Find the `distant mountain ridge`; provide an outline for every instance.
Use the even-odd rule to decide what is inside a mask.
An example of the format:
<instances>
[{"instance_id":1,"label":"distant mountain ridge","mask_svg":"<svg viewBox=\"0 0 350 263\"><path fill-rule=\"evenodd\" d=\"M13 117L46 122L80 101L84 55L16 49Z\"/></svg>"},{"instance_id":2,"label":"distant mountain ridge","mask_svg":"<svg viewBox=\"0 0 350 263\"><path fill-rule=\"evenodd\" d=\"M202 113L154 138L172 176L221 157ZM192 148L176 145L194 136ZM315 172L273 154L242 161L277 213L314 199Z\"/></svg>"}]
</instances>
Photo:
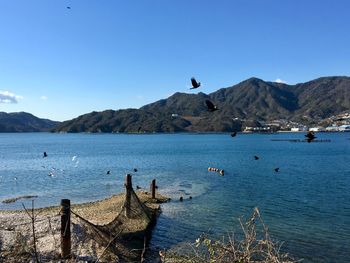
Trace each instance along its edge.
<instances>
[{"instance_id":1,"label":"distant mountain ridge","mask_svg":"<svg viewBox=\"0 0 350 263\"><path fill-rule=\"evenodd\" d=\"M257 78L251 78L228 88L222 88L210 94L201 93L191 94L178 92L169 97L144 106L139 109L109 110L85 114L71 120L63 122L52 130L56 132L226 132L240 129L244 125L258 121L267 121L277 119L293 120L301 123L318 121L340 113L350 109L350 77L323 77L307 82L294 85L272 82L267 82ZM206 98L214 102L220 110L212 113L208 112L205 103Z\"/></svg>"},{"instance_id":2,"label":"distant mountain ridge","mask_svg":"<svg viewBox=\"0 0 350 263\"><path fill-rule=\"evenodd\" d=\"M41 119L29 113L24 112L20 112L10 113L0 112L0 132L4 133L5 132L36 132L49 131L53 128L59 124L59 122L46 119Z\"/></svg>"}]
</instances>

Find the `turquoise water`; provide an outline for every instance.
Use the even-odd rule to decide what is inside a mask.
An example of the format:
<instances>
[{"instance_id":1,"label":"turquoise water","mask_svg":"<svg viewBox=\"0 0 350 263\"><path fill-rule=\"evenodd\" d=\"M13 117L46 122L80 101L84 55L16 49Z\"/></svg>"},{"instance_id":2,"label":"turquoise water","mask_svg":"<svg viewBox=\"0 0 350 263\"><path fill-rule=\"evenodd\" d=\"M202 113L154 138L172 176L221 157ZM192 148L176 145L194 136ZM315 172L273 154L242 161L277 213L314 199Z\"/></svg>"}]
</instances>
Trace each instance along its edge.
<instances>
[{"instance_id":1,"label":"turquoise water","mask_svg":"<svg viewBox=\"0 0 350 263\"><path fill-rule=\"evenodd\" d=\"M265 135L255 134L239 135L233 138L226 134L209 134L204 135L186 134L151 135L83 134L21 133L23 134L0 134L0 200L23 195L39 195L35 200L35 206L40 207L59 204L61 198L69 198L74 203L96 200L123 191L124 175L129 172L133 173L133 184L148 188L151 180L156 177L160 192L173 198L173 201L162 206L163 211L155 228L151 245L163 248L168 248L180 242L193 240L203 232L226 235L229 231L238 229L238 217L250 215L254 207L258 207L264 220L268 227L273 238L284 241L283 249L298 258L305 258L304 262L349 262L350 252L350 133L319 133L318 139L328 139L332 142L314 143L301 143L282 141L270 141L274 139L303 139L303 134L283 134ZM22 209L21 201L11 204L0 204L0 209ZM225 177L206 171L209 166L225 169ZM177 201L180 196L184 196L185 202ZM261 158L255 162L253 155L257 155ZM42 157L44 150L48 155L47 159ZM276 167L281 168L279 173L273 172ZM138 168L137 174L132 172L132 168ZM111 175L105 174L110 169ZM188 200L190 194L194 199Z\"/></svg>"}]
</instances>

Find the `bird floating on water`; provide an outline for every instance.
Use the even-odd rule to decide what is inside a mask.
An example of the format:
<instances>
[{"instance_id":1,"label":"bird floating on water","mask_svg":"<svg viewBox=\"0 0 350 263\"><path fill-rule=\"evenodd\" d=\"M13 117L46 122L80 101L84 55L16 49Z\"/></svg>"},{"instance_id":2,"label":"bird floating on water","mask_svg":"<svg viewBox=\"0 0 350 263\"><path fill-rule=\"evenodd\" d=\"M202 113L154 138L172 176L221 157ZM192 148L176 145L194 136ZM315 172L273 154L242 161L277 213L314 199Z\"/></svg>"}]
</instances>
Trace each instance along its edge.
<instances>
[{"instance_id":1,"label":"bird floating on water","mask_svg":"<svg viewBox=\"0 0 350 263\"><path fill-rule=\"evenodd\" d=\"M279 168L275 168L275 170L274 168L275 172L279 172Z\"/></svg>"},{"instance_id":2,"label":"bird floating on water","mask_svg":"<svg viewBox=\"0 0 350 263\"><path fill-rule=\"evenodd\" d=\"M317 138L314 133L315 132L310 131L304 136L307 138L307 142L311 143L309 142L311 142L316 138Z\"/></svg>"},{"instance_id":3,"label":"bird floating on water","mask_svg":"<svg viewBox=\"0 0 350 263\"><path fill-rule=\"evenodd\" d=\"M136 168L133 169L135 173L136 172L139 170Z\"/></svg>"},{"instance_id":4,"label":"bird floating on water","mask_svg":"<svg viewBox=\"0 0 350 263\"><path fill-rule=\"evenodd\" d=\"M222 176L224 176L225 171L222 169L220 169L212 167L208 167L208 171L212 171L217 172Z\"/></svg>"},{"instance_id":5,"label":"bird floating on water","mask_svg":"<svg viewBox=\"0 0 350 263\"><path fill-rule=\"evenodd\" d=\"M106 174L109 175L110 174L110 170L108 170Z\"/></svg>"},{"instance_id":6,"label":"bird floating on water","mask_svg":"<svg viewBox=\"0 0 350 263\"><path fill-rule=\"evenodd\" d=\"M189 89L195 89L201 86L201 83L196 81L196 80L193 76L191 79L192 88Z\"/></svg>"},{"instance_id":7,"label":"bird floating on water","mask_svg":"<svg viewBox=\"0 0 350 263\"><path fill-rule=\"evenodd\" d=\"M43 153L43 158L47 157L48 156L46 152Z\"/></svg>"},{"instance_id":8,"label":"bird floating on water","mask_svg":"<svg viewBox=\"0 0 350 263\"><path fill-rule=\"evenodd\" d=\"M237 132L233 132L232 134L231 132L231 137L235 137L237 134Z\"/></svg>"},{"instance_id":9,"label":"bird floating on water","mask_svg":"<svg viewBox=\"0 0 350 263\"><path fill-rule=\"evenodd\" d=\"M254 158L256 160L260 159L259 158L259 157L255 155Z\"/></svg>"}]
</instances>

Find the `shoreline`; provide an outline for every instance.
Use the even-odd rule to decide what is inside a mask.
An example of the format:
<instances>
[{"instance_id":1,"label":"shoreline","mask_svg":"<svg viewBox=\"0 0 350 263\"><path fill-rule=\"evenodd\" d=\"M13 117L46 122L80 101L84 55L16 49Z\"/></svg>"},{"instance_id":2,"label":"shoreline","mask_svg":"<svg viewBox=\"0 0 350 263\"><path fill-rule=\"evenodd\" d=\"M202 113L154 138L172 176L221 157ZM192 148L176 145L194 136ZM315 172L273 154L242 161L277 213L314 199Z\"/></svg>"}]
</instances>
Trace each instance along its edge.
<instances>
[{"instance_id":1,"label":"shoreline","mask_svg":"<svg viewBox=\"0 0 350 263\"><path fill-rule=\"evenodd\" d=\"M124 203L125 197L125 193L120 193L104 199L78 204L71 204L71 211L72 253L77 263L89 260L95 261L100 257L100 262L108 262L112 260L113 254L107 252L105 247L94 240L94 235L92 235L81 220L73 214L77 214L95 225L105 225L113 221L119 214ZM11 262L25 261L26 258L31 258L33 255L32 247L33 239L31 219L25 210L0 210L0 242L2 245L0 253L0 261ZM32 210L36 216L35 223L36 243L41 260L41 262L57 262L60 252L60 232L61 228L60 213L60 206L50 206ZM145 237L151 235L151 230L155 223L160 212L160 204L169 201L169 198L156 193L156 198L152 199L150 193L139 191L135 192L141 202L148 208L152 215L149 223L144 223L140 224L140 219L129 219L132 221L126 223L127 231L121 236L123 249L120 253L119 257L126 257L138 258L141 251L138 247L143 246L143 239L140 241L136 233L144 233ZM133 241L129 243L128 237L133 237ZM27 208L31 214L31 208ZM104 260L103 257L110 257ZM134 249L133 253L129 252ZM22 243L26 241L25 245Z\"/></svg>"}]
</instances>

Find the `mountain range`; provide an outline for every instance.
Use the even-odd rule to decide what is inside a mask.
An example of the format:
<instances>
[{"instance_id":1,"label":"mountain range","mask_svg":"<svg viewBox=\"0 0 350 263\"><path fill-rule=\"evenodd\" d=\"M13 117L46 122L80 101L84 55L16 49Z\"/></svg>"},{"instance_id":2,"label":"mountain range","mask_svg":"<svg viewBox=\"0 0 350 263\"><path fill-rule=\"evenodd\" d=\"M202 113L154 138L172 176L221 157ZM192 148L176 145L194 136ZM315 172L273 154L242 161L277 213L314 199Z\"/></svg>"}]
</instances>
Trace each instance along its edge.
<instances>
[{"instance_id":1,"label":"mountain range","mask_svg":"<svg viewBox=\"0 0 350 263\"><path fill-rule=\"evenodd\" d=\"M283 119L306 124L315 123L337 114L350 110L350 77L323 77L308 82L291 85L274 82L267 82L257 78L251 78L231 87L223 88L209 94L202 93L192 94L178 92L169 97L144 106L138 109L110 110L85 114L71 120L60 123L52 131L57 132L220 132L239 131L244 126L253 125L258 121L268 121L278 119ZM209 98L220 110L213 112L208 112L205 102Z\"/></svg>"},{"instance_id":2,"label":"mountain range","mask_svg":"<svg viewBox=\"0 0 350 263\"><path fill-rule=\"evenodd\" d=\"M256 78L251 78L231 87L223 88L209 94L200 92L196 94L178 92L169 97L144 106L138 109L110 110L88 113L68 121L60 122L37 118L31 114L23 112L15 113L0 112L0 132L34 132L41 131L64 132L128 132L132 133L155 132L224 132L239 131L246 126L257 126L262 121L270 121L278 119L282 119L308 125L318 123L327 118L350 110L350 77L335 76L337 77L323 77L308 82L291 85L274 82L269 82ZM208 112L205 102L207 99L213 102L220 109L214 112Z\"/></svg>"},{"instance_id":3,"label":"mountain range","mask_svg":"<svg viewBox=\"0 0 350 263\"><path fill-rule=\"evenodd\" d=\"M59 122L53 121L46 119L41 119L29 113L23 112L10 113L0 112L0 132L34 132L49 131L53 128L59 124Z\"/></svg>"}]
</instances>

